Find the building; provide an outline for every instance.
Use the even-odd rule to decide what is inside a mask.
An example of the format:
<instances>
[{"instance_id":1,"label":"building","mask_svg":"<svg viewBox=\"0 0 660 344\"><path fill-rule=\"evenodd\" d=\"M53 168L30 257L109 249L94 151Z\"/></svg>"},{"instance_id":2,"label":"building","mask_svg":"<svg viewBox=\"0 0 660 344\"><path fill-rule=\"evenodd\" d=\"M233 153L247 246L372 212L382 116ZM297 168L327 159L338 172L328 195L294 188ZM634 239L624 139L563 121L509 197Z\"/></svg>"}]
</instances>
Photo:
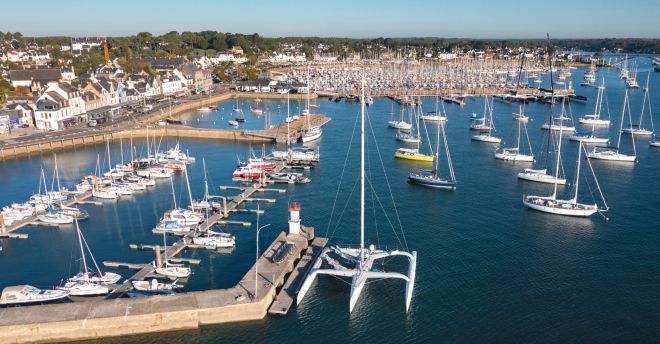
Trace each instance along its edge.
<instances>
[{"instance_id":1,"label":"building","mask_svg":"<svg viewBox=\"0 0 660 344\"><path fill-rule=\"evenodd\" d=\"M74 56L80 56L84 51L88 51L95 47L100 47L104 42L106 38L100 37L76 37L71 39L70 49Z\"/></svg>"},{"instance_id":2,"label":"building","mask_svg":"<svg viewBox=\"0 0 660 344\"><path fill-rule=\"evenodd\" d=\"M59 82L62 78L62 74L59 69L51 68L39 68L37 69L18 69L9 71L9 78L13 87L27 87L34 91L38 91L42 89L52 82Z\"/></svg>"},{"instance_id":3,"label":"building","mask_svg":"<svg viewBox=\"0 0 660 344\"><path fill-rule=\"evenodd\" d=\"M188 84L189 90L195 93L202 92L208 92L212 89L213 83L211 70L207 68L202 68L194 63L186 63L179 68L180 72L189 82Z\"/></svg>"},{"instance_id":4,"label":"building","mask_svg":"<svg viewBox=\"0 0 660 344\"><path fill-rule=\"evenodd\" d=\"M147 57L141 59L141 62L148 65L152 71L159 72L171 72L186 62L182 57L173 58Z\"/></svg>"},{"instance_id":5,"label":"building","mask_svg":"<svg viewBox=\"0 0 660 344\"><path fill-rule=\"evenodd\" d=\"M12 104L9 104L6 109L14 111L17 113L16 119L17 117L17 125L24 126L33 127L34 125L33 109L26 103L16 103Z\"/></svg>"},{"instance_id":6,"label":"building","mask_svg":"<svg viewBox=\"0 0 660 344\"><path fill-rule=\"evenodd\" d=\"M70 81L76 79L75 71L73 66L70 66L62 68L61 72L61 76L63 80Z\"/></svg>"},{"instance_id":7,"label":"building","mask_svg":"<svg viewBox=\"0 0 660 344\"><path fill-rule=\"evenodd\" d=\"M188 88L185 81L175 74L171 73L167 73L160 77L160 85L159 85L163 95L168 96L179 96L183 95L187 92Z\"/></svg>"},{"instance_id":8,"label":"building","mask_svg":"<svg viewBox=\"0 0 660 344\"><path fill-rule=\"evenodd\" d=\"M61 129L75 125L79 120L78 116L86 113L85 103L79 91L70 85L63 83L50 83L36 101L36 107L34 112L35 124L38 129L55 130Z\"/></svg>"}]
</instances>

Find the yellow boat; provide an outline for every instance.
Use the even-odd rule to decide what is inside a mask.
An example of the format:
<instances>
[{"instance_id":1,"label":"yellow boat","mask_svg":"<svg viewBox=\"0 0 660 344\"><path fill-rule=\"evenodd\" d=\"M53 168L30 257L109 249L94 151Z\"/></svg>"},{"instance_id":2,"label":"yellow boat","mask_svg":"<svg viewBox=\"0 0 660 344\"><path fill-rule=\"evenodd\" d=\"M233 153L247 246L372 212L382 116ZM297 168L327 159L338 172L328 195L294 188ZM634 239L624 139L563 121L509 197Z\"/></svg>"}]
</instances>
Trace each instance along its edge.
<instances>
[{"instance_id":1,"label":"yellow boat","mask_svg":"<svg viewBox=\"0 0 660 344\"><path fill-rule=\"evenodd\" d=\"M417 161L432 162L434 161L434 156L422 154L416 149L399 148L394 154L395 158L397 158Z\"/></svg>"}]
</instances>

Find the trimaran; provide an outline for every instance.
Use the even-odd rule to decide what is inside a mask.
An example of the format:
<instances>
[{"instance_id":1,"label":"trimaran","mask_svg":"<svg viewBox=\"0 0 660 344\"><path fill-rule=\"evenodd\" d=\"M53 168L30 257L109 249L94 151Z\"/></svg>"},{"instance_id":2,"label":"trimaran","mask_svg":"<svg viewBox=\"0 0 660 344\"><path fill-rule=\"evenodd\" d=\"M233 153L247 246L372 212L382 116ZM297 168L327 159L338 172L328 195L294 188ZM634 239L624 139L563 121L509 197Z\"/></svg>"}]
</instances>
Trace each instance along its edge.
<instances>
[{"instance_id":1,"label":"trimaran","mask_svg":"<svg viewBox=\"0 0 660 344\"><path fill-rule=\"evenodd\" d=\"M324 248L321 255L316 259L308 275L302 285L297 296L297 305L301 302L309 290L317 275L328 275L351 278L351 287L349 307L349 312L352 312L368 279L401 279L406 282L405 305L407 311L409 310L414 288L417 254L416 250L411 253L398 250L383 250L371 245L367 248L364 242L365 218L365 97L364 76L362 86L361 109L361 121L360 178L360 248L348 248L336 246ZM409 266L407 275L402 273L381 271L373 267L375 261L392 257L401 256L408 258ZM331 253L338 255L344 261L348 262L347 266L340 264L334 264L335 260L329 257ZM331 268L321 268L321 264L325 261L332 261Z\"/></svg>"}]
</instances>

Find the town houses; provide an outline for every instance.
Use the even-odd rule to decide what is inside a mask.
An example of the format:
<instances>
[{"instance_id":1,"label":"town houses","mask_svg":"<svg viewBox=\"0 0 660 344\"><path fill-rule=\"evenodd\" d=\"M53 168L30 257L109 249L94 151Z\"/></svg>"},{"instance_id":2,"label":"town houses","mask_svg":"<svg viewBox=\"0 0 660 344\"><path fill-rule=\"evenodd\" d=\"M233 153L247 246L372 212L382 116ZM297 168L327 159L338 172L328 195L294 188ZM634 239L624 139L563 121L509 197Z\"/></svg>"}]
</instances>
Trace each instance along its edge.
<instances>
[{"instance_id":1,"label":"town houses","mask_svg":"<svg viewBox=\"0 0 660 344\"><path fill-rule=\"evenodd\" d=\"M201 61L188 62L182 58L145 58L144 62L150 66L152 73L140 72L130 74L125 72L116 60L77 76L74 67L69 65L58 68L43 68L30 65L23 68L11 69L4 74L14 89L23 90L23 95L7 96L5 108L0 111L0 124L13 127L33 127L40 130L58 130L85 123L102 123L126 114L127 107L142 103L150 99L157 100L166 97L181 97L191 94L211 92L213 85L211 66ZM73 41L76 49L86 50L88 45L81 45L80 41ZM97 43L93 40L86 40L92 47Z\"/></svg>"}]
</instances>

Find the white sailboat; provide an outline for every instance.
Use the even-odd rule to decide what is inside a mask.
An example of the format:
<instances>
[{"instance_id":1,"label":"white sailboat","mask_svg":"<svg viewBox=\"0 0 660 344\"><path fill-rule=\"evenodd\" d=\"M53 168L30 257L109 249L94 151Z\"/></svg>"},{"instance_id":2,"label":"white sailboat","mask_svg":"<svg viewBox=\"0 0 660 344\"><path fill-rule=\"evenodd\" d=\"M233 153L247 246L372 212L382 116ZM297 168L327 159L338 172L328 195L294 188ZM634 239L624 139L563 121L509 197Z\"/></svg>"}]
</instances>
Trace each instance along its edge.
<instances>
[{"instance_id":1,"label":"white sailboat","mask_svg":"<svg viewBox=\"0 0 660 344\"><path fill-rule=\"evenodd\" d=\"M510 161L533 162L534 158L532 151L531 143L527 132L526 125L522 121L518 121L518 128L517 143L516 147L508 148L501 148L496 151L494 155L495 158L498 159ZM524 128L525 136L526 140L528 144L529 154L525 154L521 153L521 128Z\"/></svg>"},{"instance_id":2,"label":"white sailboat","mask_svg":"<svg viewBox=\"0 0 660 344\"><path fill-rule=\"evenodd\" d=\"M493 119L493 104L491 99L490 103L487 96L485 98L484 113L483 117L479 118L473 119L473 123L471 124L470 129L480 131L480 133L471 137L472 140L481 142L494 143L499 143L503 140L498 137L492 135L492 131L495 130Z\"/></svg>"},{"instance_id":3,"label":"white sailboat","mask_svg":"<svg viewBox=\"0 0 660 344\"><path fill-rule=\"evenodd\" d=\"M351 278L351 288L349 306L349 312L352 312L368 279L401 279L406 282L405 305L407 311L409 310L414 288L417 254L416 250L411 253L398 250L387 250L377 249L373 244L366 248L364 241L365 219L365 127L364 78L362 82L361 113L361 148L360 171L360 248L328 247L324 248L321 255L317 258L299 291L297 297L297 304L300 304L318 275L330 275ZM376 261L397 256L402 256L409 259L408 275L395 272L384 272L373 268ZM321 268L322 263L331 250L346 258L351 264L351 268Z\"/></svg>"},{"instance_id":4,"label":"white sailboat","mask_svg":"<svg viewBox=\"0 0 660 344\"><path fill-rule=\"evenodd\" d=\"M421 117L415 116L415 126L416 130L414 132L407 130L403 130L399 129L396 135L396 140L406 143L419 145L420 141L420 135L419 137L420 127L420 121ZM411 123L413 117L412 113L415 111L416 107L411 106L409 110L410 111L410 115ZM405 107L401 107L402 111L404 111Z\"/></svg>"},{"instance_id":5,"label":"white sailboat","mask_svg":"<svg viewBox=\"0 0 660 344\"><path fill-rule=\"evenodd\" d=\"M621 128L622 133L640 136L651 136L654 134L653 121L653 117L651 109L649 86L650 74L650 70L647 79L646 86L643 91L644 93L640 114L640 118L637 124L632 124L632 118L630 117L630 123L628 128ZM645 114L647 107L648 109L651 126L651 129L645 129L643 125L644 114Z\"/></svg>"},{"instance_id":6,"label":"white sailboat","mask_svg":"<svg viewBox=\"0 0 660 344\"><path fill-rule=\"evenodd\" d=\"M434 122L443 121L447 121L446 113L445 111L441 112L440 113L439 102L439 96L440 95L436 94L436 104L435 111L426 113L427 114L419 114L420 119L426 121ZM444 109L444 102L443 104L443 111Z\"/></svg>"},{"instance_id":7,"label":"white sailboat","mask_svg":"<svg viewBox=\"0 0 660 344\"><path fill-rule=\"evenodd\" d=\"M525 122L526 122L530 119L529 118L525 113L525 109L524 111L525 105L524 107L525 102L522 102L519 107L519 111L517 113L513 113L512 118L514 120Z\"/></svg>"},{"instance_id":8,"label":"white sailboat","mask_svg":"<svg viewBox=\"0 0 660 344\"><path fill-rule=\"evenodd\" d=\"M90 279L89 269L87 265L86 254L88 251L98 272L98 276L104 276L97 264L82 234L77 221L75 221L76 226L77 236L81 258L82 270L75 276L67 281L63 286L57 287L57 289L67 291L73 296L92 296L107 295L110 290L107 284L103 284L94 282Z\"/></svg>"},{"instance_id":9,"label":"white sailboat","mask_svg":"<svg viewBox=\"0 0 660 344\"><path fill-rule=\"evenodd\" d=\"M579 119L579 123L593 126L600 125L610 125L610 119L605 119L601 118L602 105L604 100L606 96L605 89L604 76L601 83L598 89L595 106L594 113L585 115Z\"/></svg>"},{"instance_id":10,"label":"white sailboat","mask_svg":"<svg viewBox=\"0 0 660 344\"><path fill-rule=\"evenodd\" d=\"M392 119L393 120L388 121L388 126L395 129L404 130L408 131L412 129L412 123L409 123L404 120L404 109L402 108L406 107L402 105L401 114L401 119L397 121Z\"/></svg>"},{"instance_id":11,"label":"white sailboat","mask_svg":"<svg viewBox=\"0 0 660 344\"><path fill-rule=\"evenodd\" d=\"M633 153L632 155L624 154L620 152L621 137L623 132L622 128L626 113L626 109L630 119L630 108L628 98L628 91L626 90L625 92L619 131L618 134L617 143L616 147L594 147L592 151L588 153L587 157L591 159L626 162L634 162L636 159L636 149L634 139L634 133L631 133L633 137L632 139Z\"/></svg>"},{"instance_id":12,"label":"white sailboat","mask_svg":"<svg viewBox=\"0 0 660 344\"><path fill-rule=\"evenodd\" d=\"M545 130L556 131L574 132L576 129L574 125L570 124L566 124L563 122L572 121L572 117L565 116L566 113L565 108L566 99L564 97L562 100L562 111L560 116L556 117L550 122L543 124L541 128Z\"/></svg>"},{"instance_id":13,"label":"white sailboat","mask_svg":"<svg viewBox=\"0 0 660 344\"><path fill-rule=\"evenodd\" d=\"M563 131L561 129L557 141L554 140L553 131L548 131L548 136L546 153L544 161L545 161L543 168L526 168L517 175L518 179L542 183L549 183L557 185L566 185L566 179L560 176L560 172L563 170L561 162L560 148L561 146L561 135ZM550 153L551 149L556 146L557 148L555 158L557 168L554 174L548 173ZM554 93L554 88L551 83L552 90L550 101L551 106L549 112L549 120L552 125L555 100ZM552 71L552 60L550 57L549 62L550 80L553 80ZM549 43L549 35L548 38L548 54L550 54ZM564 108L562 106L562 113L561 117L563 117Z\"/></svg>"},{"instance_id":14,"label":"white sailboat","mask_svg":"<svg viewBox=\"0 0 660 344\"><path fill-rule=\"evenodd\" d=\"M301 139L303 143L311 142L320 139L323 133L321 126L311 126L310 117L312 116L306 116L306 120L307 128L303 134ZM310 97L311 89L309 86L309 71L307 74L307 84L308 88L307 95L307 108L303 111L303 115L306 115L310 113Z\"/></svg>"},{"instance_id":15,"label":"white sailboat","mask_svg":"<svg viewBox=\"0 0 660 344\"><path fill-rule=\"evenodd\" d=\"M581 163L582 152L584 148L580 141L578 151L577 168L574 186L575 190L574 197L568 200L557 199L557 183L555 183L553 194L550 196L532 196L534 195L523 196L523 204L527 207L531 209L547 213L560 215L580 217L587 217L597 212L603 212L608 210L604 197L592 168L591 169L598 190L605 207L604 209L600 209L596 203L591 204L579 203L578 201L579 180ZM587 158L587 162L591 168L591 164Z\"/></svg>"},{"instance_id":16,"label":"white sailboat","mask_svg":"<svg viewBox=\"0 0 660 344\"><path fill-rule=\"evenodd\" d=\"M190 267L185 266L182 264L173 264L169 262L167 255L167 242L165 233L163 233L164 247L163 253L164 257L163 266L158 266L154 269L156 273L171 278L186 278L191 275L191 271Z\"/></svg>"}]
</instances>

